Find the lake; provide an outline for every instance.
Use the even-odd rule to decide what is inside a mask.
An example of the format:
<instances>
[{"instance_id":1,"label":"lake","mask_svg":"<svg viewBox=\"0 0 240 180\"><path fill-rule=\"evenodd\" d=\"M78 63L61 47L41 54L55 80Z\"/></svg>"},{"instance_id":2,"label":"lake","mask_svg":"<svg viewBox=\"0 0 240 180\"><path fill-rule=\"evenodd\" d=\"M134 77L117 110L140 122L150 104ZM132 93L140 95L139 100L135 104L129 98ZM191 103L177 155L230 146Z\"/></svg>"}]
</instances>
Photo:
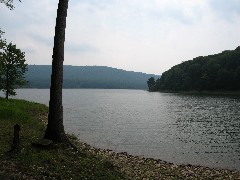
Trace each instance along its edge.
<instances>
[{"instance_id":1,"label":"lake","mask_svg":"<svg viewBox=\"0 0 240 180\"><path fill-rule=\"evenodd\" d=\"M240 96L186 94L149 92L140 90L72 89L63 89L63 95L64 117L64 124L66 132L76 134L80 140L98 148L110 149L119 152L127 152L132 155L137 155L151 158L155 158L179 164L190 164L221 168L235 169L240 170ZM49 97L49 90L43 89L18 89L16 98L24 99L41 103L48 105Z\"/></svg>"}]
</instances>

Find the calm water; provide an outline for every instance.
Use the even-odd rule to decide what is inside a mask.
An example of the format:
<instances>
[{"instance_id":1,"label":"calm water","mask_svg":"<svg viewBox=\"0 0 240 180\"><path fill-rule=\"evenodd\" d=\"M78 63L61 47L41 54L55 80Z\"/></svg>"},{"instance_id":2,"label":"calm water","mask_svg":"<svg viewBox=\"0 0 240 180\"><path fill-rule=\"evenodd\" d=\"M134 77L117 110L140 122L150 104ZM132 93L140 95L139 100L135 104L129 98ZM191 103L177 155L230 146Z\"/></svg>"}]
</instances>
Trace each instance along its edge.
<instances>
[{"instance_id":1,"label":"calm water","mask_svg":"<svg viewBox=\"0 0 240 180\"><path fill-rule=\"evenodd\" d=\"M163 93L150 93L146 91L138 90L103 90L83 89L73 90L63 90L64 120L65 128L66 132L76 134L80 140L96 147L112 149L118 152L125 151L133 155L141 155L147 157L158 158L170 162L181 164L191 164L240 170L240 97L234 96L200 95L173 94ZM27 89L17 90L18 96L16 97L38 102L48 105L49 97L49 90Z\"/></svg>"}]
</instances>

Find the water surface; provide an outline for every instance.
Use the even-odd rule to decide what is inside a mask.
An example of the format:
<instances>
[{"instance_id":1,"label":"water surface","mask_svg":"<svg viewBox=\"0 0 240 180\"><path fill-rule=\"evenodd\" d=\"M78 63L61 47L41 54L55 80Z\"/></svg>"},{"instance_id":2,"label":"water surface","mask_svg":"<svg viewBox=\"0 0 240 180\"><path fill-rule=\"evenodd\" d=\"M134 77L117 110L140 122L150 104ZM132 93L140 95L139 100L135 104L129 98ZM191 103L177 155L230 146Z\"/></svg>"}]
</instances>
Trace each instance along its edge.
<instances>
[{"instance_id":1,"label":"water surface","mask_svg":"<svg viewBox=\"0 0 240 180\"><path fill-rule=\"evenodd\" d=\"M98 148L107 148L119 152L127 151L129 154L161 159L170 162L181 164L191 164L222 168L236 169L240 170L240 97L236 96L227 96L187 94L150 93L146 91L138 90L113 90L79 89L68 89L63 91L64 119L64 124L66 132L76 134L80 140ZM21 89L17 91L17 98L43 103L48 105L49 97L49 90L40 89Z\"/></svg>"}]
</instances>

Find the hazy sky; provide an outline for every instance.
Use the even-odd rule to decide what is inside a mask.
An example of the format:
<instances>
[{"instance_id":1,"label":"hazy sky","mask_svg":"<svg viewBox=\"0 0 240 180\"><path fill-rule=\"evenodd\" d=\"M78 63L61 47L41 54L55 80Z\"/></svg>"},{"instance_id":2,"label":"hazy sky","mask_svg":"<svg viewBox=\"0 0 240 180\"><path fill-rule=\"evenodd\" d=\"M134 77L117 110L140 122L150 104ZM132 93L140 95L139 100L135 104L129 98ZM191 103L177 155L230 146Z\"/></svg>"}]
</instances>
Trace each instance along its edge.
<instances>
[{"instance_id":1,"label":"hazy sky","mask_svg":"<svg viewBox=\"0 0 240 180\"><path fill-rule=\"evenodd\" d=\"M240 0L69 0L69 5L67 21L65 52L65 59L64 64L69 65L95 65L108 66L122 69L148 73L160 74L177 64L201 55L215 54L225 50L232 50L240 45ZM27 0L22 0L22 3L15 1L15 8L12 12L3 5L5 4L0 4L0 27L5 33L4 37L10 42L11 40L19 48L26 52L27 64L51 64L53 41L57 6L59 0L43 0L39 1Z\"/></svg>"}]
</instances>

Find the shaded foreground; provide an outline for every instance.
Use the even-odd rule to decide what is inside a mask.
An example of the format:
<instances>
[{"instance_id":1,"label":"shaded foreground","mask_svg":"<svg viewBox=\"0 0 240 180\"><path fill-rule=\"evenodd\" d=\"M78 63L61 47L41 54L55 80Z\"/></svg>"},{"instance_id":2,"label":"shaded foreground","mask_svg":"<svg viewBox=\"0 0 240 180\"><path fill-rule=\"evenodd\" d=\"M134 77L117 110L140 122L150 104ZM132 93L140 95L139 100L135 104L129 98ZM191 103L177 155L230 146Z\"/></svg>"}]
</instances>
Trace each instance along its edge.
<instances>
[{"instance_id":1,"label":"shaded foreground","mask_svg":"<svg viewBox=\"0 0 240 180\"><path fill-rule=\"evenodd\" d=\"M47 118L47 107L43 105L20 100L7 100L0 98L0 172L0 179L240 179L240 172L227 170L215 169L204 167L188 165L177 165L158 160L128 155L127 153L116 153L110 150L107 150L94 148L84 143L79 142L75 136L68 136L70 140L71 144L53 144L49 149L41 149L31 146L32 143L43 137L45 131ZM13 132L13 127L16 123L20 124L22 128L20 132L21 147L21 151L16 153L8 153L11 147Z\"/></svg>"}]
</instances>

